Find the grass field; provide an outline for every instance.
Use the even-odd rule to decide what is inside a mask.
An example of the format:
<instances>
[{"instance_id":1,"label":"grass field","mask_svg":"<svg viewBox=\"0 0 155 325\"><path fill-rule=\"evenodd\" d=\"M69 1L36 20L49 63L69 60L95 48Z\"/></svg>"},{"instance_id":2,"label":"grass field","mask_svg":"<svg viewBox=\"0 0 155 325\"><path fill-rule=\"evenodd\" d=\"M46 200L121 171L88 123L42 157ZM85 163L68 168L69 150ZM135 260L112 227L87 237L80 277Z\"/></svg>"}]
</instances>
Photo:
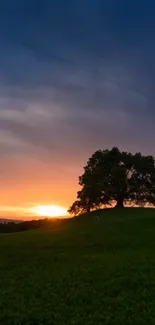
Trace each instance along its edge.
<instances>
[{"instance_id":1,"label":"grass field","mask_svg":"<svg viewBox=\"0 0 155 325\"><path fill-rule=\"evenodd\" d=\"M155 324L155 209L125 209L104 211L101 215L99 221L92 215L61 221L52 221L50 227L16 234L0 235L0 324L9 325L32 324L91 325L112 324L125 325L131 324L136 325Z\"/></svg>"}]
</instances>

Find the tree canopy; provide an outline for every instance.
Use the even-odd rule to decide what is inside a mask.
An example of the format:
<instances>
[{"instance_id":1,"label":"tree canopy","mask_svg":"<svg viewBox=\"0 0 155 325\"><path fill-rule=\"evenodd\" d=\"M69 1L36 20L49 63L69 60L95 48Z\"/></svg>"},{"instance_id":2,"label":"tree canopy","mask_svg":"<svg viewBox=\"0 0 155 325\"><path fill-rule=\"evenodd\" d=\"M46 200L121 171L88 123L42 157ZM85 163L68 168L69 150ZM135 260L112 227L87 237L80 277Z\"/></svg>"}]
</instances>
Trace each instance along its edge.
<instances>
[{"instance_id":1,"label":"tree canopy","mask_svg":"<svg viewBox=\"0 0 155 325\"><path fill-rule=\"evenodd\" d=\"M110 150L98 150L91 156L84 168L84 173L79 178L79 184L82 188L77 194L77 199L69 209L69 213L76 215L96 209L116 201L116 207L123 207L125 202L141 205L147 203L155 204L155 159L151 156L144 156L140 153L133 154L128 152L121 151L116 147L114 147Z\"/></svg>"}]
</instances>

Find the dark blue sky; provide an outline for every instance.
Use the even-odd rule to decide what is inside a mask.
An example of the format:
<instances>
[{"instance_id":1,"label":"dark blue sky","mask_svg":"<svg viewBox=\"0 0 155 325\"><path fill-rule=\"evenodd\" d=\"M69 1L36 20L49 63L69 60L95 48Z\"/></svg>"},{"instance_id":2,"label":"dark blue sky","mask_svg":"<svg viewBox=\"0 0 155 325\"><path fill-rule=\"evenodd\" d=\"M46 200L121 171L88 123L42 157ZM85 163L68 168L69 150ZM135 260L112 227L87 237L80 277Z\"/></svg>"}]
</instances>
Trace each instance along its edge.
<instances>
[{"instance_id":1,"label":"dark blue sky","mask_svg":"<svg viewBox=\"0 0 155 325\"><path fill-rule=\"evenodd\" d=\"M48 168L52 169L55 165L59 174L77 179L80 167L84 164L90 154L99 147L106 148L115 145L123 149L155 154L154 140L155 134L155 2L150 0L146 1L141 0L106 0L59 0L55 1L49 0L42 1L26 0L1 0L0 5L0 156L5 165L0 167L0 172L4 174L3 181L15 180L24 184L23 168L22 161L30 160L37 167L40 161ZM19 166L10 167L12 162L18 160ZM46 178L51 181L53 176ZM29 177L33 175L29 171Z\"/></svg>"}]
</instances>

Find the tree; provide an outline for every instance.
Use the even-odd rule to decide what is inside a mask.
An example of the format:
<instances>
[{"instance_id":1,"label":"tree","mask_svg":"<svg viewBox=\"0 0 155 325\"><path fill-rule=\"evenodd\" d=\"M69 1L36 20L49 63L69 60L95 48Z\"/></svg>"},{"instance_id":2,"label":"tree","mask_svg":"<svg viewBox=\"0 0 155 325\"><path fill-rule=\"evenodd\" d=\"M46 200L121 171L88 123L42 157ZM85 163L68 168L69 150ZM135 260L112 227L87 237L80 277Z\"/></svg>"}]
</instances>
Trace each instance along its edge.
<instances>
[{"instance_id":1,"label":"tree","mask_svg":"<svg viewBox=\"0 0 155 325\"><path fill-rule=\"evenodd\" d=\"M136 204L141 204L150 203L155 204L155 159L151 156L144 156L139 153L133 154L121 151L115 147L110 150L97 150L88 161L87 164L84 168L84 173L79 178L79 185L83 188L77 194L77 199L69 209L69 212L73 214L79 214L99 208L104 205L109 204L114 200L116 203L116 207L123 207L125 202L125 201L132 202Z\"/></svg>"}]
</instances>

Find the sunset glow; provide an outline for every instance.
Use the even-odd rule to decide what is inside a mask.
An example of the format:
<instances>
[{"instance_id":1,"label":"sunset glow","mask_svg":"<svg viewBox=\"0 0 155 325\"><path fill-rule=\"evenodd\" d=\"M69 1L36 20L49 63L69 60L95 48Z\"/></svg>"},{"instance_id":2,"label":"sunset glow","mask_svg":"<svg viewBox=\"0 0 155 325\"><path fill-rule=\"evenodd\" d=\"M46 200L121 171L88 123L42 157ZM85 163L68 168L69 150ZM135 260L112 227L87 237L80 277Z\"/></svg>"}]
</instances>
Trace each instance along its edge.
<instances>
[{"instance_id":1,"label":"sunset glow","mask_svg":"<svg viewBox=\"0 0 155 325\"><path fill-rule=\"evenodd\" d=\"M32 213L42 217L59 217L66 216L68 214L65 208L59 206L51 205L39 205L41 206L37 206L31 209L31 211Z\"/></svg>"},{"instance_id":2,"label":"sunset glow","mask_svg":"<svg viewBox=\"0 0 155 325\"><path fill-rule=\"evenodd\" d=\"M99 149L110 149L115 146L126 152L139 152L155 156L155 149L153 141L155 134L154 122L155 118L154 73L154 61L155 1L149 1L123 1L66 1L62 0L54 1L37 1L8 1L0 1L1 44L0 59L1 64L0 85L0 218L15 220L34 220L46 217L68 216L67 211L76 199L78 191L82 190L79 181L79 176L83 175L88 159ZM145 142L143 139L145 129Z\"/></svg>"}]
</instances>

